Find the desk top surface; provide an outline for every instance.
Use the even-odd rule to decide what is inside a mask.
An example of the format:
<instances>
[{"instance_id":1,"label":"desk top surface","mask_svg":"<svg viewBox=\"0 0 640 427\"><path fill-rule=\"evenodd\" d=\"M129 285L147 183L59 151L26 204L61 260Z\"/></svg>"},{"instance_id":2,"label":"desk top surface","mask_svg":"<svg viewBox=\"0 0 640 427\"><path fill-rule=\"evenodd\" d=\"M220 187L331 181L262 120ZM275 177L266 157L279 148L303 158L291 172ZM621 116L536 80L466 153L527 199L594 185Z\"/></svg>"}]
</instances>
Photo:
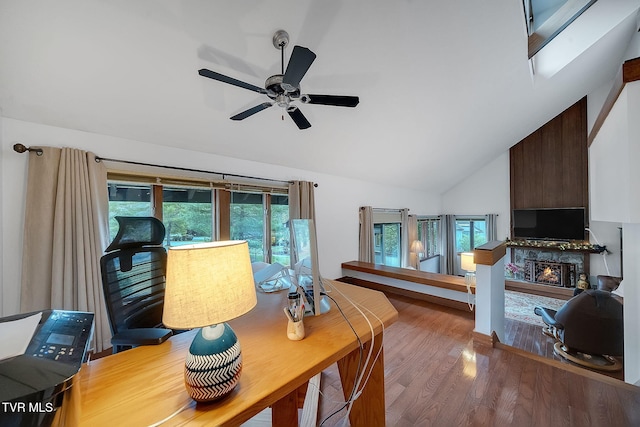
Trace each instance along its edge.
<instances>
[{"instance_id":1,"label":"desk top surface","mask_svg":"<svg viewBox=\"0 0 640 427\"><path fill-rule=\"evenodd\" d=\"M286 302L287 293L279 292L270 294L258 293L258 304L250 313L229 322L238 337L242 349L243 369L239 384L231 395L217 402L203 404L192 401L185 390L183 377L184 361L195 331L191 331L174 336L161 345L140 347L92 361L84 365L80 371L81 409L79 414L81 425L135 425L146 426L160 421L186 406L183 410L164 425L181 425L189 423L213 425L229 425L238 424L252 417L303 384L313 376L358 348L358 341L332 300L330 312L320 316L304 318L306 337L300 341L291 341L286 336L287 320L282 310ZM369 314L375 335L383 330L380 320L387 327L397 319L398 313L381 292L329 280L327 287L331 297L336 299L364 343L372 338L370 328L361 314L347 301L347 297L374 313L379 319Z\"/></svg>"}]
</instances>

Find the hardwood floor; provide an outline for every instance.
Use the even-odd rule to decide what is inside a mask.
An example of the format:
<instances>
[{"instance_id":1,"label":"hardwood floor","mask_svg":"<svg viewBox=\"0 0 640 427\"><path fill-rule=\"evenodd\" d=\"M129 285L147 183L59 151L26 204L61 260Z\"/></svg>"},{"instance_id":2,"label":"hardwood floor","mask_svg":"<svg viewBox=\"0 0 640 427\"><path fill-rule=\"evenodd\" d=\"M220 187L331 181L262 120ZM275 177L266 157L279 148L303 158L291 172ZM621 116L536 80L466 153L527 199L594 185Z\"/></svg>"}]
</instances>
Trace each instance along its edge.
<instances>
[{"instance_id":1,"label":"hardwood floor","mask_svg":"<svg viewBox=\"0 0 640 427\"><path fill-rule=\"evenodd\" d=\"M557 361L546 359L539 353L548 353L547 344L535 341L533 333L525 337L520 325L511 324L509 334L520 337L519 346L540 351L537 356L521 350L508 351L503 348L474 347L472 337L474 322L472 314L401 296L388 294L389 299L399 312L399 320L385 332L385 347L386 423L390 426L565 426L640 426L640 389L618 380L578 368L566 367ZM332 368L325 371L322 378L319 423L342 406L344 400L337 369ZM323 422L323 426L342 425L345 410Z\"/></svg>"},{"instance_id":2,"label":"hardwood floor","mask_svg":"<svg viewBox=\"0 0 640 427\"><path fill-rule=\"evenodd\" d=\"M505 319L505 334L503 344L555 361L557 363L565 364L569 366L593 372L594 374L603 375L620 380L624 380L624 370L614 372L600 371L575 365L554 353L554 340L541 332L541 326L539 326L513 320Z\"/></svg>"}]
</instances>

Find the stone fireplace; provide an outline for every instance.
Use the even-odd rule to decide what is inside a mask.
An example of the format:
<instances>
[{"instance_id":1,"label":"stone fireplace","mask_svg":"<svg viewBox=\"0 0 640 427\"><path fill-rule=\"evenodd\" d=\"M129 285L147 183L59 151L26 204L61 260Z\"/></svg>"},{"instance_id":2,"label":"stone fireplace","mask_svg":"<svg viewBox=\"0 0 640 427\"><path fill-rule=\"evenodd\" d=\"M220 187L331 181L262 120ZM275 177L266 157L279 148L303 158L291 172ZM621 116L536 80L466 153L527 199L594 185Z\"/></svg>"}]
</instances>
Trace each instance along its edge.
<instances>
[{"instance_id":1,"label":"stone fireplace","mask_svg":"<svg viewBox=\"0 0 640 427\"><path fill-rule=\"evenodd\" d=\"M585 256L589 256L579 252L512 247L511 252L512 262L522 270L524 280L531 283L537 283L554 286L563 287L575 287L580 273L585 272Z\"/></svg>"}]
</instances>

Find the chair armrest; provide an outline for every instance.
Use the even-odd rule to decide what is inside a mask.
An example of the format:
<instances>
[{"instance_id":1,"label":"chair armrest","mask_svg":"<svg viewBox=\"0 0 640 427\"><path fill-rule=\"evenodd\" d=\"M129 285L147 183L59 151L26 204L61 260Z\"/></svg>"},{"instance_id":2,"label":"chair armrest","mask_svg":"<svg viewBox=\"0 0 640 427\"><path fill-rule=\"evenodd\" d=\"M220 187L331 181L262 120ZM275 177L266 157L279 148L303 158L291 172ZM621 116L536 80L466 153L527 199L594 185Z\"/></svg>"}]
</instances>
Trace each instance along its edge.
<instances>
[{"instance_id":1,"label":"chair armrest","mask_svg":"<svg viewBox=\"0 0 640 427\"><path fill-rule=\"evenodd\" d=\"M543 322L548 325L554 327L558 329L564 329L564 325L556 320L555 317L557 311L549 308L538 306L534 308L534 313L542 317Z\"/></svg>"}]
</instances>

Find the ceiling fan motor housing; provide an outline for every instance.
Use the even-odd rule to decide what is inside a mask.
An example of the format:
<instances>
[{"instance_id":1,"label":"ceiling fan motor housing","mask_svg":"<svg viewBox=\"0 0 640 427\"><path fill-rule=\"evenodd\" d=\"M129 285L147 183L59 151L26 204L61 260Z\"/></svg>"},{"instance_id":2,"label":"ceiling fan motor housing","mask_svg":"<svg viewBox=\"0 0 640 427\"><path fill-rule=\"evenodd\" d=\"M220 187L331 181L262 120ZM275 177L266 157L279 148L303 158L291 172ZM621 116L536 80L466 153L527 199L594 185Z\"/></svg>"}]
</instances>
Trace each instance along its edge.
<instances>
[{"instance_id":1,"label":"ceiling fan motor housing","mask_svg":"<svg viewBox=\"0 0 640 427\"><path fill-rule=\"evenodd\" d=\"M270 98L276 100L277 95L285 95L291 98L298 98L300 94L299 88L295 88L292 90L288 90L286 85L282 85L283 78L283 74L277 74L268 78L265 82L265 87L267 94Z\"/></svg>"}]
</instances>

